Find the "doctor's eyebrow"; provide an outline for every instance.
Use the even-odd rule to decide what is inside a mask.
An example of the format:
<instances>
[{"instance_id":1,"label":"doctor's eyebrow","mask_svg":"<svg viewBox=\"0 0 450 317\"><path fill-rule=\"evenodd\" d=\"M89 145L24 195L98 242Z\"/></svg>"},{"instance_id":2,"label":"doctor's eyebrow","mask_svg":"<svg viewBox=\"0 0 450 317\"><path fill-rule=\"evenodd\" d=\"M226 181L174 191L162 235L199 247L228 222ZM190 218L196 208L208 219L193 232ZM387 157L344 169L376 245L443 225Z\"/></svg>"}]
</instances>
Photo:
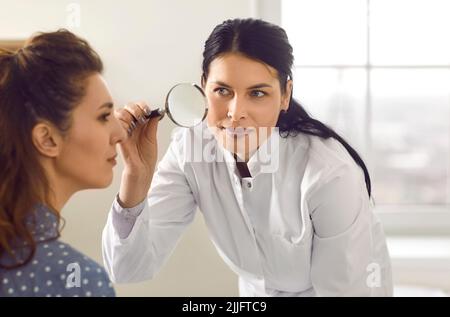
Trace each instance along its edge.
<instances>
[{"instance_id":1,"label":"doctor's eyebrow","mask_svg":"<svg viewBox=\"0 0 450 317\"><path fill-rule=\"evenodd\" d=\"M216 84L220 86L222 86L228 88L232 88L231 86L221 81L213 81L212 83Z\"/></svg>"},{"instance_id":2,"label":"doctor's eyebrow","mask_svg":"<svg viewBox=\"0 0 450 317\"><path fill-rule=\"evenodd\" d=\"M265 83L258 83L260 84L253 85L247 88L247 90L249 90L261 88L272 88L272 85ZM232 88L231 86L221 81L213 81L212 83L228 88Z\"/></svg>"},{"instance_id":3,"label":"doctor's eyebrow","mask_svg":"<svg viewBox=\"0 0 450 317\"><path fill-rule=\"evenodd\" d=\"M114 106L112 102L107 102L103 104L97 109L107 108L112 109Z\"/></svg>"},{"instance_id":4,"label":"doctor's eyebrow","mask_svg":"<svg viewBox=\"0 0 450 317\"><path fill-rule=\"evenodd\" d=\"M262 88L272 88L272 85L270 85L266 83L259 83L261 84L257 84L247 88L248 90Z\"/></svg>"}]
</instances>

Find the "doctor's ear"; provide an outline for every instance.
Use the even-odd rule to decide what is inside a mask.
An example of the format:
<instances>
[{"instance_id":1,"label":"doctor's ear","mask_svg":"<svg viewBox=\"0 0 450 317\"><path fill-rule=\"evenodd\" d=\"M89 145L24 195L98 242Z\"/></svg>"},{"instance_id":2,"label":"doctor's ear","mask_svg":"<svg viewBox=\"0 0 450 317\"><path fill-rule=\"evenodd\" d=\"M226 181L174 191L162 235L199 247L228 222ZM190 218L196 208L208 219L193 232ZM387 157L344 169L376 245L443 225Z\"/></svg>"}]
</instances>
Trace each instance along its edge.
<instances>
[{"instance_id":1,"label":"doctor's ear","mask_svg":"<svg viewBox=\"0 0 450 317\"><path fill-rule=\"evenodd\" d=\"M41 155L48 157L57 157L61 151L63 138L61 134L57 128L53 125L47 122L40 122L33 127L32 132L32 141L35 147Z\"/></svg>"},{"instance_id":2,"label":"doctor's ear","mask_svg":"<svg viewBox=\"0 0 450 317\"><path fill-rule=\"evenodd\" d=\"M203 90L204 88L205 90L206 80L204 73L201 77L201 86Z\"/></svg>"},{"instance_id":3,"label":"doctor's ear","mask_svg":"<svg viewBox=\"0 0 450 317\"><path fill-rule=\"evenodd\" d=\"M289 106L289 103L291 98L293 86L293 84L292 80L287 80L285 88L285 92L282 94L281 109L283 110L287 110Z\"/></svg>"}]
</instances>

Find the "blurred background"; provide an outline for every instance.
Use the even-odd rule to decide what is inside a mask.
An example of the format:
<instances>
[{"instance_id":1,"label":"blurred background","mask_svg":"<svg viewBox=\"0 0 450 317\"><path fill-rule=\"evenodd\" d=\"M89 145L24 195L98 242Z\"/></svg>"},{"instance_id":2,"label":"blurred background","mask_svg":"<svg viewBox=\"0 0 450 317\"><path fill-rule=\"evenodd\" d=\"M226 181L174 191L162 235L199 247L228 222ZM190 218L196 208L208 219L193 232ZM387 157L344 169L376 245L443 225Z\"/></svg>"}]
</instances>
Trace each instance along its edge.
<instances>
[{"instance_id":1,"label":"blurred background","mask_svg":"<svg viewBox=\"0 0 450 317\"><path fill-rule=\"evenodd\" d=\"M283 26L287 32L295 53L294 95L312 115L336 129L360 152L371 172L376 209L386 231L393 264L396 295L445 296L450 292L450 122L450 0L190 0L110 1L20 0L0 0L0 46L15 46L37 31L53 31L59 28L66 28L87 39L102 57L106 69L104 74L117 105L134 100L145 100L155 106L162 105L166 94L172 85L179 82L200 82L203 44L213 27L228 18L247 17L261 18ZM238 296L237 278L220 259L210 241L201 214L197 213L196 220L183 237L167 264L153 280L137 284L115 285L118 296ZM65 207L63 215L67 222L62 238L101 263L101 233L112 201L118 190L122 165L119 161L113 183L108 189L84 191L74 196ZM162 120L158 131L160 159L166 151L174 125L168 120Z\"/></svg>"}]
</instances>

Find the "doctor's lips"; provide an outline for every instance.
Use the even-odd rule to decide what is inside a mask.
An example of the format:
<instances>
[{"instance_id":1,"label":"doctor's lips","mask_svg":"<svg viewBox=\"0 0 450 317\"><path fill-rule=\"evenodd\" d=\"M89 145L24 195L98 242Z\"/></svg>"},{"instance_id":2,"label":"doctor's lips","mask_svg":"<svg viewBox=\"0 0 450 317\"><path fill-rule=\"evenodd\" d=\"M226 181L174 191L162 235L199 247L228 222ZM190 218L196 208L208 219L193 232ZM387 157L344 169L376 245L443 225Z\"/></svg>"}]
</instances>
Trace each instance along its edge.
<instances>
[{"instance_id":1,"label":"doctor's lips","mask_svg":"<svg viewBox=\"0 0 450 317\"><path fill-rule=\"evenodd\" d=\"M255 130L254 128L248 127L250 128L238 127L225 127L221 126L220 129L225 131L228 136L235 137L242 137L250 134L254 132Z\"/></svg>"}]
</instances>

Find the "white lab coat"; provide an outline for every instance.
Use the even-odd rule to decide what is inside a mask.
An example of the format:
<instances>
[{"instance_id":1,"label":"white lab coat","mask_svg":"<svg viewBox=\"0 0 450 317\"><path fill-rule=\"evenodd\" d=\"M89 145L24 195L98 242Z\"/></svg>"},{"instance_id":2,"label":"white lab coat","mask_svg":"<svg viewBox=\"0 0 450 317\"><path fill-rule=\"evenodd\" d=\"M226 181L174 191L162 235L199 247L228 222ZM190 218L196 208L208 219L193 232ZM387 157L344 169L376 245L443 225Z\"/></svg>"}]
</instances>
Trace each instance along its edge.
<instances>
[{"instance_id":1,"label":"white lab coat","mask_svg":"<svg viewBox=\"0 0 450 317\"><path fill-rule=\"evenodd\" d=\"M174 136L167 152L159 164L150 189L148 199L132 209L124 209L114 200L103 234L103 254L105 267L112 280L117 283L140 281L152 278L168 258L185 229L193 220L197 206L202 213L212 241L221 257L239 277L240 296L392 296L392 282L390 260L381 224L372 210L372 204L368 197L362 170L354 161L342 145L333 139L325 140L317 137L300 134L295 137L282 138L277 131L256 152L267 153L270 147L273 154L268 156L254 154L247 164L253 178L239 178L231 153L221 148L203 124L202 133L195 132L191 129L180 129ZM203 144L220 158L222 154L226 162L195 161L192 148Z\"/></svg>"}]
</instances>

